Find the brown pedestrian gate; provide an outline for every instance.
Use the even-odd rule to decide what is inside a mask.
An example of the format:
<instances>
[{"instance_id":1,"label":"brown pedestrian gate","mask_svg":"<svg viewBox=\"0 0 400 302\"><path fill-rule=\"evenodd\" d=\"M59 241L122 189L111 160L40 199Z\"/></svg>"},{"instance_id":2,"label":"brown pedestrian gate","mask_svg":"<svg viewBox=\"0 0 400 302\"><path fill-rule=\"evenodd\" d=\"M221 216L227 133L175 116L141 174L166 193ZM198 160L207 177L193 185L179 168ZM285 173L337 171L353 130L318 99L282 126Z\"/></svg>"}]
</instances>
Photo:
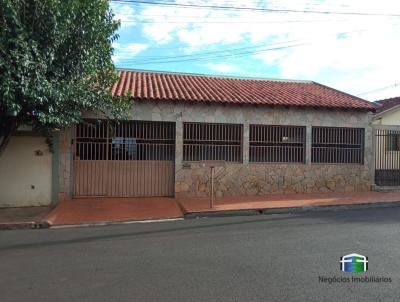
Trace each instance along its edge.
<instances>
[{"instance_id":1,"label":"brown pedestrian gate","mask_svg":"<svg viewBox=\"0 0 400 302\"><path fill-rule=\"evenodd\" d=\"M123 121L125 122L88 120L75 126L73 142L74 147L73 162L73 189L74 197L102 196L117 197L139 197L162 196L174 196L175 146L175 123L167 122Z\"/></svg>"}]
</instances>

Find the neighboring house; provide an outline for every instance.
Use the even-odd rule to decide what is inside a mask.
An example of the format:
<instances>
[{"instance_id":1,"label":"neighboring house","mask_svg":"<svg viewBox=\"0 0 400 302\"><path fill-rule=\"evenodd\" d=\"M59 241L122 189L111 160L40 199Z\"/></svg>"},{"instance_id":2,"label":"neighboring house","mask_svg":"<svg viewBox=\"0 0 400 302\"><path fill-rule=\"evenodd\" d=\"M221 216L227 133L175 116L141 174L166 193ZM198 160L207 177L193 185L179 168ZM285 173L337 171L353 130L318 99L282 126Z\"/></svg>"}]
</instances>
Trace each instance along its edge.
<instances>
[{"instance_id":1,"label":"neighboring house","mask_svg":"<svg viewBox=\"0 0 400 302\"><path fill-rule=\"evenodd\" d=\"M375 181L377 185L384 186L400 186L400 97L396 97L387 99L376 101L377 109L373 117L373 123L376 131L375 150L376 157L375 164Z\"/></svg>"},{"instance_id":2,"label":"neighboring house","mask_svg":"<svg viewBox=\"0 0 400 302\"><path fill-rule=\"evenodd\" d=\"M36 133L27 127L21 127L12 138L0 158L0 207L42 206L57 202L58 197L56 192L57 188L58 176L56 172L58 160L56 156L51 153L45 138Z\"/></svg>"},{"instance_id":3,"label":"neighboring house","mask_svg":"<svg viewBox=\"0 0 400 302\"><path fill-rule=\"evenodd\" d=\"M394 97L396 98L391 98L377 101L374 103L378 105L375 113L373 119L373 123L379 125L400 125L400 97Z\"/></svg>"},{"instance_id":4,"label":"neighboring house","mask_svg":"<svg viewBox=\"0 0 400 302\"><path fill-rule=\"evenodd\" d=\"M98 117L89 113L84 115L86 122L60 134L58 156L60 160L59 172L60 178L59 187L60 199L74 197L97 196L114 196L118 197L135 196L207 196L210 191L210 167L203 167L204 161L218 161L215 173L215 191L217 196L339 191L365 191L371 189L373 173L371 113L375 108L372 103L314 82L282 80L241 78L172 73L121 70L119 80L112 89L113 96L119 96L131 93L133 103L132 120L121 122L97 122Z\"/></svg>"}]
</instances>

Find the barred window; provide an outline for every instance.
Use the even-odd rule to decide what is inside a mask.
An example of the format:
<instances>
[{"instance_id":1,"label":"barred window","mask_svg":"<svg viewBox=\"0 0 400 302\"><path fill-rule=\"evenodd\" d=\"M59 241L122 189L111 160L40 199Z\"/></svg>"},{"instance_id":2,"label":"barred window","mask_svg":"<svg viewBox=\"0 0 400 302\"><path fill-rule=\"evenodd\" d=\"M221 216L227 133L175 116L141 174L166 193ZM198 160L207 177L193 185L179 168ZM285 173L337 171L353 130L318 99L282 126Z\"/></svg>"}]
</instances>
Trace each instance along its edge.
<instances>
[{"instance_id":1,"label":"barred window","mask_svg":"<svg viewBox=\"0 0 400 302\"><path fill-rule=\"evenodd\" d=\"M305 163L305 127L297 126L283 126L261 125L250 125L249 146L249 162L280 162Z\"/></svg>"},{"instance_id":2,"label":"barred window","mask_svg":"<svg viewBox=\"0 0 400 302\"><path fill-rule=\"evenodd\" d=\"M183 123L183 161L190 161L215 160L222 160L230 162L242 162L242 140L243 126L238 124L197 123Z\"/></svg>"},{"instance_id":3,"label":"barred window","mask_svg":"<svg viewBox=\"0 0 400 302\"><path fill-rule=\"evenodd\" d=\"M103 160L107 159L108 149L107 136L108 138L108 123L99 121L87 120L84 122L76 125L74 129L74 140L73 140L75 149L74 152L74 160Z\"/></svg>"},{"instance_id":4,"label":"barred window","mask_svg":"<svg viewBox=\"0 0 400 302\"><path fill-rule=\"evenodd\" d=\"M175 156L175 124L164 122L130 121L117 122L113 121L100 121L88 120L75 126L74 140L75 148L74 158L81 160L173 160Z\"/></svg>"},{"instance_id":5,"label":"barred window","mask_svg":"<svg viewBox=\"0 0 400 302\"><path fill-rule=\"evenodd\" d=\"M388 130L387 133L386 138L387 136L387 151L400 151L400 132L398 131L392 130Z\"/></svg>"},{"instance_id":6,"label":"barred window","mask_svg":"<svg viewBox=\"0 0 400 302\"><path fill-rule=\"evenodd\" d=\"M364 128L350 128L328 127L312 127L312 162L317 163L355 163L362 164L364 160Z\"/></svg>"}]
</instances>

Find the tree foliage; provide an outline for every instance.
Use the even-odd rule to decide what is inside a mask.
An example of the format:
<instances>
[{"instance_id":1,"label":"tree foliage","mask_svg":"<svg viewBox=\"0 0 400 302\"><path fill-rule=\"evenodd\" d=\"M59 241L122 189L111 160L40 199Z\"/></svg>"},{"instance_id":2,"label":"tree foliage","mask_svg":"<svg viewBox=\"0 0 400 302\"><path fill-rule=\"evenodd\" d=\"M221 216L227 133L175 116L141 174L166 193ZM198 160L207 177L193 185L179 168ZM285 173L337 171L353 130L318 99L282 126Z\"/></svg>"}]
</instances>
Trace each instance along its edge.
<instances>
[{"instance_id":1,"label":"tree foliage","mask_svg":"<svg viewBox=\"0 0 400 302\"><path fill-rule=\"evenodd\" d=\"M81 121L81 111L86 110L106 114L109 118L124 118L130 107L127 98L113 99L109 89L118 78L112 60L112 42L118 38L116 31L120 24L114 20L107 0L0 0L0 151L5 148L10 137L20 125L30 124L36 129L49 133L55 128L59 129Z\"/></svg>"}]
</instances>

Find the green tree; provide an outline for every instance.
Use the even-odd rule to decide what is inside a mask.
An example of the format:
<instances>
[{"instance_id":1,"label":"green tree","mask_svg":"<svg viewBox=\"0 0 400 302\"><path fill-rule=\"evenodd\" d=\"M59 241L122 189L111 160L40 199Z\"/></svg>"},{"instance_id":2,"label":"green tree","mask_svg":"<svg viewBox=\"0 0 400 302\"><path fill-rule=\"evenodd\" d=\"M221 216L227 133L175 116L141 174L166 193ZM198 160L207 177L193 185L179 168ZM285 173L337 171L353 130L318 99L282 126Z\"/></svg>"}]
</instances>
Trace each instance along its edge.
<instances>
[{"instance_id":1,"label":"green tree","mask_svg":"<svg viewBox=\"0 0 400 302\"><path fill-rule=\"evenodd\" d=\"M117 74L111 58L113 52L112 44L118 37L116 31L120 24L114 20L108 0L0 0L0 155L6 146L10 138L19 126L28 124L50 136L53 129L60 129L81 121L81 110L87 110L105 114L109 118L121 119L126 117L129 110L128 98L113 99L109 89L117 79Z\"/></svg>"}]
</instances>

